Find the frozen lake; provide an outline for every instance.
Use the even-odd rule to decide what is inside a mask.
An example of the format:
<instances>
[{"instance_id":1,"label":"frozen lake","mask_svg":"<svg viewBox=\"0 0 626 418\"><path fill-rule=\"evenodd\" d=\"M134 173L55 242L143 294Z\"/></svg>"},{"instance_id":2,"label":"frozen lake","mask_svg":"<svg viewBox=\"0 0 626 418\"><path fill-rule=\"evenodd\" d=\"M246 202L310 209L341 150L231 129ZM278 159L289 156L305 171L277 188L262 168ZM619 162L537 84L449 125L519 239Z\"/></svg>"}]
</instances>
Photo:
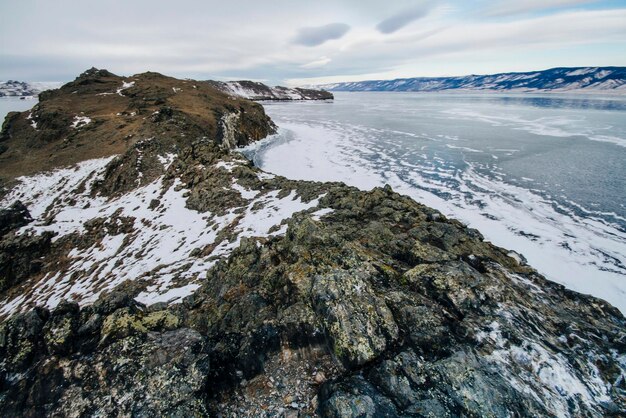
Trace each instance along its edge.
<instances>
[{"instance_id":1,"label":"frozen lake","mask_svg":"<svg viewBox=\"0 0 626 418\"><path fill-rule=\"evenodd\" d=\"M248 148L245 152L264 170L295 179L342 181L363 189L390 184L394 189L480 230L492 243L522 253L532 265L549 278L574 290L604 298L626 313L626 98L577 95L475 94L445 94L361 92L355 93L337 92L333 102L264 103L265 109L279 127L278 134Z\"/></svg>"}]
</instances>

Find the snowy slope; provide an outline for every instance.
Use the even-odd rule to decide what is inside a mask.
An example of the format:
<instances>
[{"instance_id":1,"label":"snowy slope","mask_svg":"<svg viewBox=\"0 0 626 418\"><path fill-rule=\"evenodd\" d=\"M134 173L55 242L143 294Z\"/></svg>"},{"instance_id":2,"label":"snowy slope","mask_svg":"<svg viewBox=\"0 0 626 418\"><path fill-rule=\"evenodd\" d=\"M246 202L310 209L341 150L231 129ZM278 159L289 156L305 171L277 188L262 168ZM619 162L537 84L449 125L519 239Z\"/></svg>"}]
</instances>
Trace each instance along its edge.
<instances>
[{"instance_id":1,"label":"snowy slope","mask_svg":"<svg viewBox=\"0 0 626 418\"><path fill-rule=\"evenodd\" d=\"M243 203L230 208L223 214L203 213L187 208L186 197L189 192L177 177L172 184L166 184L163 177L116 198L107 198L94 194L93 186L102 176L115 157L84 161L73 167L64 168L18 179L19 183L0 203L0 208L19 200L28 206L33 222L17 231L18 235L42 234L47 231L54 233L53 242L69 238L73 234L89 234L89 224L107 219L101 229L105 234L92 245L85 248L75 247L68 253L66 263L48 272L21 294L0 300L0 317L25 310L34 304L53 308L64 298L87 304L95 301L103 291L111 290L129 278L149 280L149 286L137 296L137 300L148 305L160 302L179 302L200 287L204 273L220 259L228 256L240 243L243 238L265 238L286 233L284 222L297 212L317 207L320 197L304 202L295 189L288 193L277 190L253 190L240 185L232 171L249 163L241 155L231 160L219 162L213 166L201 169L213 172L215 177L229 178L230 188L224 188L224 194L239 193ZM168 169L176 158L175 154L167 154L160 157L164 170ZM209 257L198 257L197 251L212 246ZM258 176L268 180L274 177L259 171Z\"/></svg>"},{"instance_id":2,"label":"snowy slope","mask_svg":"<svg viewBox=\"0 0 626 418\"><path fill-rule=\"evenodd\" d=\"M320 100L333 99L333 94L326 91L310 89L296 88L290 88L279 86L271 87L259 82L247 81L231 81L227 82L211 81L207 81L214 87L230 95L252 100L278 100L282 101L303 100Z\"/></svg>"},{"instance_id":3,"label":"snowy slope","mask_svg":"<svg viewBox=\"0 0 626 418\"><path fill-rule=\"evenodd\" d=\"M328 84L317 87L333 91L421 91L426 92L449 91L507 91L530 92L577 92L626 93L626 67L584 67L580 68L557 68L541 71L522 73L508 73L489 75L472 75L457 77L424 77L389 80L377 80Z\"/></svg>"},{"instance_id":4,"label":"snowy slope","mask_svg":"<svg viewBox=\"0 0 626 418\"><path fill-rule=\"evenodd\" d=\"M62 83L60 82L23 82L12 80L0 81L0 97L11 96L34 96L43 91L60 87Z\"/></svg>"}]
</instances>

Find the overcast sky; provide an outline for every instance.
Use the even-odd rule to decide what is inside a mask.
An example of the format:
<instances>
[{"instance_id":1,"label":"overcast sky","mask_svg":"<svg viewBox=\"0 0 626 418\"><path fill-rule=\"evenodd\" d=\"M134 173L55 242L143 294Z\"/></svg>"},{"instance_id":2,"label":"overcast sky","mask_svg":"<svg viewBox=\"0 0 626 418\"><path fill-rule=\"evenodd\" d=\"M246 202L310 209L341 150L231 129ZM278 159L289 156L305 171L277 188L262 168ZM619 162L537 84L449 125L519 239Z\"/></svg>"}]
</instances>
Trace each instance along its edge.
<instances>
[{"instance_id":1,"label":"overcast sky","mask_svg":"<svg viewBox=\"0 0 626 418\"><path fill-rule=\"evenodd\" d=\"M13 79L33 81L68 81L89 67L105 68L122 76L150 70L174 76L201 79L253 79L275 84L293 85L403 77L481 74L511 71L529 71L559 66L626 66L626 0L591 1L587 0L318 0L314 1L286 0L180 0L163 2L155 0L75 0L0 0L0 80Z\"/></svg>"}]
</instances>

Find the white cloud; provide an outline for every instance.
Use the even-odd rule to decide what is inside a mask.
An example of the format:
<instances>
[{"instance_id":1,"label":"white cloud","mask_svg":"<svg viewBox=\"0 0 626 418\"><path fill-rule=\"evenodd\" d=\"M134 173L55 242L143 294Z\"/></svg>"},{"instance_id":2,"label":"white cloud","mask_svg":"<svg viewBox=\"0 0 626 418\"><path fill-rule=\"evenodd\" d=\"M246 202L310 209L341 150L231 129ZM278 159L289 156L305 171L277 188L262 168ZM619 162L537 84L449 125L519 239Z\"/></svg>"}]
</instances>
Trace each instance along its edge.
<instances>
[{"instance_id":1,"label":"white cloud","mask_svg":"<svg viewBox=\"0 0 626 418\"><path fill-rule=\"evenodd\" d=\"M481 70L489 64L489 72L496 72L509 68L515 63L526 63L528 70L543 68L556 54L563 66L582 61L587 65L604 65L596 53L581 49L591 44L612 55L615 65L626 65L626 56L620 52L626 47L626 7L609 10L592 10L580 0L544 0L541 4L563 9L553 9L550 14L535 13L507 16L507 23L474 12L475 7L462 0L429 0L428 14L420 18L415 14L406 19L394 20L386 33L381 33L376 26L389 18L390 3L373 0L264 2L237 0L227 3L209 0L181 0L156 7L147 0L98 2L79 8L71 0L58 0L53 3L22 0L18 2L0 2L0 16L8 16L0 27L0 79L16 78L30 80L57 78L67 80L93 65L124 75L150 70L181 77L208 78L224 77L266 79L273 83L334 77L365 77L369 75L397 75L414 76L458 72L462 74ZM392 10L415 10L415 0L394 0ZM518 10L532 11L541 5L535 0L521 0L515 3ZM492 11L514 2L481 0ZM339 34L345 27L328 27L328 22L342 22L351 29ZM300 43L294 43L294 34L302 34L302 28L314 29L300 37ZM551 51L542 62L534 51ZM531 61L528 54L535 54L535 60ZM554 54L555 48L564 53Z\"/></svg>"},{"instance_id":2,"label":"white cloud","mask_svg":"<svg viewBox=\"0 0 626 418\"><path fill-rule=\"evenodd\" d=\"M310 47L320 45L330 40L338 39L344 36L350 28L350 26L344 23L332 23L315 27L308 27L300 28L294 40L294 43Z\"/></svg>"},{"instance_id":3,"label":"white cloud","mask_svg":"<svg viewBox=\"0 0 626 418\"><path fill-rule=\"evenodd\" d=\"M421 3L408 9L404 9L380 22L376 27L380 32L386 34L395 32L413 22L426 16L434 5L432 1L422 1Z\"/></svg>"},{"instance_id":4,"label":"white cloud","mask_svg":"<svg viewBox=\"0 0 626 418\"><path fill-rule=\"evenodd\" d=\"M538 10L572 6L590 3L598 2L598 0L518 0L514 1L506 0L499 0L487 6L488 14L492 16L503 16L530 12Z\"/></svg>"},{"instance_id":5,"label":"white cloud","mask_svg":"<svg viewBox=\"0 0 626 418\"><path fill-rule=\"evenodd\" d=\"M618 55L606 62L596 63L593 51L593 44L626 44L626 9L622 10L572 12L525 19L507 23L497 22L482 22L464 23L421 33L417 32L388 39L369 36L361 43L355 43L343 50L341 56L334 58L333 63L337 70L337 74L326 74L315 77L291 78L289 84L316 84L343 80L350 81L420 76L461 75L478 72L491 73L502 71L544 69L551 66L592 65L625 65L624 58ZM569 50L573 48L586 52L588 56L566 57L569 61L563 61L563 54L557 56L560 61L550 59L555 50ZM368 68L360 73L351 72L349 68ZM543 62L537 62L537 56L543 54ZM529 62L532 55L533 63Z\"/></svg>"},{"instance_id":6,"label":"white cloud","mask_svg":"<svg viewBox=\"0 0 626 418\"><path fill-rule=\"evenodd\" d=\"M300 68L307 69L319 68L324 66L333 61L329 58L324 56L316 60L307 63L300 66Z\"/></svg>"}]
</instances>

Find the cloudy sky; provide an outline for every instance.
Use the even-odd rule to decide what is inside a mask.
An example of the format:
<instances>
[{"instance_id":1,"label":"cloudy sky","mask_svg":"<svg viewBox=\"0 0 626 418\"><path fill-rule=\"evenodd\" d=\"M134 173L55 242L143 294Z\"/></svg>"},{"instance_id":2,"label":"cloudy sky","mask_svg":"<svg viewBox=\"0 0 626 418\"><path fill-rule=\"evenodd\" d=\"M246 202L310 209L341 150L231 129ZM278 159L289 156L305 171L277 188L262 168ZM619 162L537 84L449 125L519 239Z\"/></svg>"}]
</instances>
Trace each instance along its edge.
<instances>
[{"instance_id":1,"label":"cloudy sky","mask_svg":"<svg viewBox=\"0 0 626 418\"><path fill-rule=\"evenodd\" d=\"M559 66L626 66L626 0L333 0L306 1L302 0L179 0L175 1L121 0L92 1L82 0L1 0L0 5L0 80L67 81L89 67L105 68L122 76L150 70L174 76L201 79L253 79L275 84L297 85L339 81L425 76L480 74L510 71L529 71Z\"/></svg>"}]
</instances>

